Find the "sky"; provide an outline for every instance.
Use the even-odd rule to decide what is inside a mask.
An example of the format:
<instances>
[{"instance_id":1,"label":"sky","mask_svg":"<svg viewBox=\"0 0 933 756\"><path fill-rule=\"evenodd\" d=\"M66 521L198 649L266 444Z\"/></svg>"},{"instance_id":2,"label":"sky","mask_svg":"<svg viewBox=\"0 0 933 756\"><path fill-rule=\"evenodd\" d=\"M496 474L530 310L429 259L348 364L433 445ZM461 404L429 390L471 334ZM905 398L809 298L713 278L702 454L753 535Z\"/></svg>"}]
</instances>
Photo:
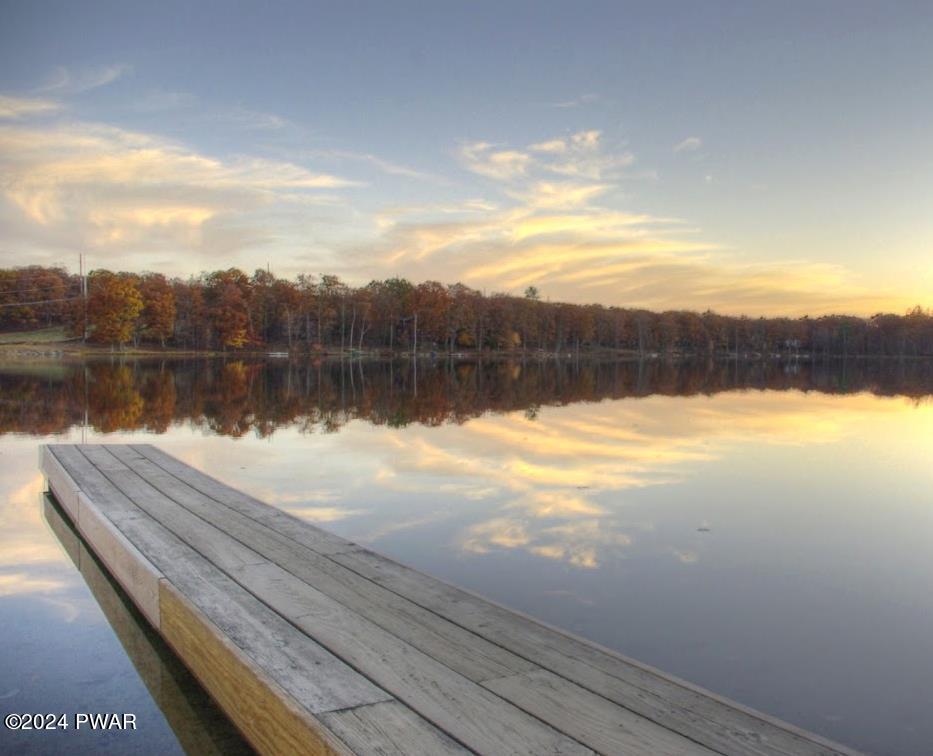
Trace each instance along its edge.
<instances>
[{"instance_id":1,"label":"sky","mask_svg":"<svg viewBox=\"0 0 933 756\"><path fill-rule=\"evenodd\" d=\"M545 299L624 306L776 315L861 314L933 306L933 4L898 2L473 2L63 2L4 0L0 5L0 267L37 264L77 268L82 253L90 266L187 276L221 268L269 268L279 276L332 273L355 285L396 275L516 294L534 285Z\"/></svg>"}]
</instances>

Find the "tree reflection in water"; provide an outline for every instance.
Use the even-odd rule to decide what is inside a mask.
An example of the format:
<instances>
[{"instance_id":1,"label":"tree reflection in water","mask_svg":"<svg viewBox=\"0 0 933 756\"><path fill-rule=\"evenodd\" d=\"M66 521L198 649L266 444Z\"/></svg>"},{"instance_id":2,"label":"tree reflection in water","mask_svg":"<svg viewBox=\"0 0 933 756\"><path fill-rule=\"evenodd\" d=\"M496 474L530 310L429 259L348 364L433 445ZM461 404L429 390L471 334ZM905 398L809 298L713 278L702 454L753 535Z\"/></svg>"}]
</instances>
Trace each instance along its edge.
<instances>
[{"instance_id":1,"label":"tree reflection in water","mask_svg":"<svg viewBox=\"0 0 933 756\"><path fill-rule=\"evenodd\" d=\"M933 360L883 360L812 363L744 362L663 362L517 360L420 362L416 368L411 361L174 360L128 360L0 366L0 433L53 434L84 425L102 433L144 430L162 434L172 425L187 423L219 435L238 437L251 432L266 438L278 428L295 427L305 431L335 432L353 418L395 427L463 422L483 414L522 411L533 417L539 407L653 395L688 396L738 390L792 390L842 394L868 392L878 395L903 395L921 402L933 394Z\"/></svg>"}]
</instances>

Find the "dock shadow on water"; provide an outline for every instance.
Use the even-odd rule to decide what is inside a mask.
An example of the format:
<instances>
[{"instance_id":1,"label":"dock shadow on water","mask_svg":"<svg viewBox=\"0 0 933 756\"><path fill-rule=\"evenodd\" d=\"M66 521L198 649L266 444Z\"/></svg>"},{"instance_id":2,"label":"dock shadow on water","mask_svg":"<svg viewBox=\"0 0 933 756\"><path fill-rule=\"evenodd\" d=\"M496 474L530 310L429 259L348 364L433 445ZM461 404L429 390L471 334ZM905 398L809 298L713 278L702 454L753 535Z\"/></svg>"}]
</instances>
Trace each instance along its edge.
<instances>
[{"instance_id":1,"label":"dock shadow on water","mask_svg":"<svg viewBox=\"0 0 933 756\"><path fill-rule=\"evenodd\" d=\"M45 521L80 574L153 700L160 710L183 751L191 756L250 756L254 751L140 612L75 529L68 516L49 494L43 497L43 514ZM136 733L120 733L124 740Z\"/></svg>"}]
</instances>

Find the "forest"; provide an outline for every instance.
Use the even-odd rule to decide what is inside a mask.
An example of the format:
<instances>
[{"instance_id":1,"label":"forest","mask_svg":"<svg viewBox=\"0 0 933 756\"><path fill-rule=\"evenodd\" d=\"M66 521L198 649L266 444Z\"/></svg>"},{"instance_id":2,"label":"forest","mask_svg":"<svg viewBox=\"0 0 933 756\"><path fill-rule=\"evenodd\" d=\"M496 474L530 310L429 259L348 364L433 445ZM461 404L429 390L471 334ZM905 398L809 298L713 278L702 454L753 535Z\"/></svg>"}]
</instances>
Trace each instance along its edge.
<instances>
[{"instance_id":1,"label":"forest","mask_svg":"<svg viewBox=\"0 0 933 756\"><path fill-rule=\"evenodd\" d=\"M0 332L22 331L59 326L72 338L117 347L145 345L194 351L286 350L325 353L353 351L468 352L487 351L560 353L601 350L641 355L844 356L933 356L933 312L917 306L904 314L880 313L867 317L844 315L757 318L687 311L653 312L645 309L546 301L535 287L529 287L523 295L486 294L459 283L449 286L432 280L416 284L397 277L354 288L332 275L299 275L292 281L260 269L250 275L236 268L206 273L184 280L157 274L94 270L86 278L56 267L27 266L0 270Z\"/></svg>"}]
</instances>

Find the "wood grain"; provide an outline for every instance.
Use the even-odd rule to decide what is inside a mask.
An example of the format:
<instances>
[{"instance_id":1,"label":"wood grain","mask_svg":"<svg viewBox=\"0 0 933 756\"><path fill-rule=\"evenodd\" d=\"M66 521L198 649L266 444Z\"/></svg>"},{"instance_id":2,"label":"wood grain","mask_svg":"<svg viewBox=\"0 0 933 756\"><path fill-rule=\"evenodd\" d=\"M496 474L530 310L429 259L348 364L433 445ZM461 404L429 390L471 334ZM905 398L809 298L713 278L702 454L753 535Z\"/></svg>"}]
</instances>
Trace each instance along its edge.
<instances>
[{"instance_id":1,"label":"wood grain","mask_svg":"<svg viewBox=\"0 0 933 756\"><path fill-rule=\"evenodd\" d=\"M840 746L407 567L281 512L200 472L149 445L53 445L40 450L40 463L56 496L73 511L78 528L144 613L260 751L272 753L625 753L781 756L856 753Z\"/></svg>"},{"instance_id":2,"label":"wood grain","mask_svg":"<svg viewBox=\"0 0 933 756\"><path fill-rule=\"evenodd\" d=\"M162 634L178 655L184 659L193 673L257 750L265 754L287 756L318 756L334 754L351 754L351 750L277 684L246 659L238 648L173 586L167 582L162 585L161 601L164 620Z\"/></svg>"}]
</instances>

